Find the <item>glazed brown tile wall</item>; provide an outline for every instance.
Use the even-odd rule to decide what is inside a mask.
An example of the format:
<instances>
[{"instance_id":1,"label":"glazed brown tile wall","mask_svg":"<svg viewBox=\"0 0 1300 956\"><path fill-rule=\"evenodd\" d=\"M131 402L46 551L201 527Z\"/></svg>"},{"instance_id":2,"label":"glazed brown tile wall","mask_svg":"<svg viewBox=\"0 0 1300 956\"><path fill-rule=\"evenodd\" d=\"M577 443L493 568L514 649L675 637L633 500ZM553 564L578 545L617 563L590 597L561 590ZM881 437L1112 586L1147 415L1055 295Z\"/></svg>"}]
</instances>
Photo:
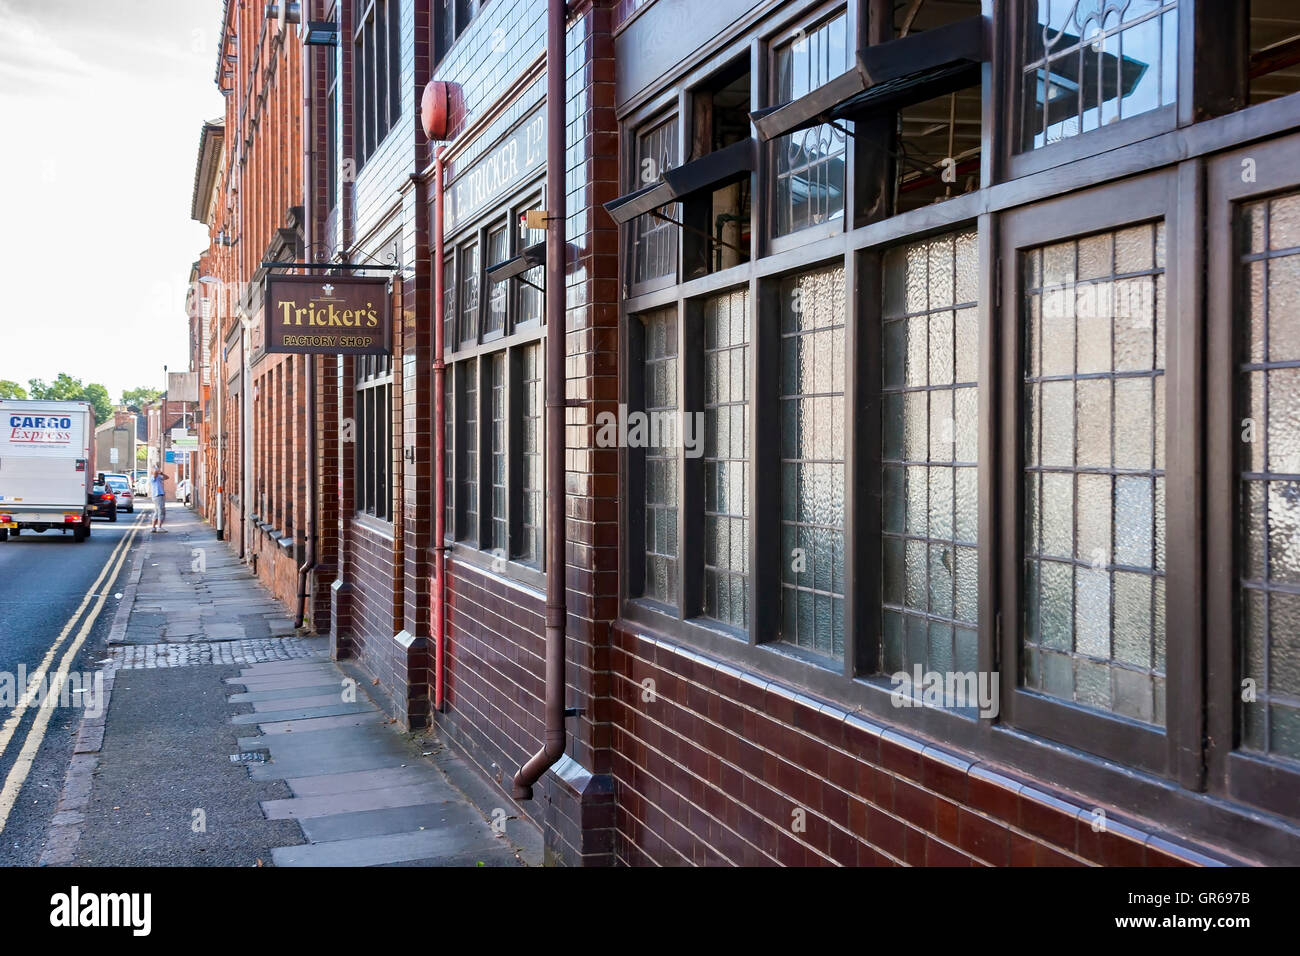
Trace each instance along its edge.
<instances>
[{"instance_id":1,"label":"glazed brown tile wall","mask_svg":"<svg viewBox=\"0 0 1300 956\"><path fill-rule=\"evenodd\" d=\"M613 773L617 797L616 857L625 865L938 865L945 866L1216 865L1236 861L1178 845L1171 838L1108 812L1104 830L1093 829L1093 809L1052 794L1048 787L969 760L907 734L653 636L621 621L614 629L611 708Z\"/></svg>"}]
</instances>

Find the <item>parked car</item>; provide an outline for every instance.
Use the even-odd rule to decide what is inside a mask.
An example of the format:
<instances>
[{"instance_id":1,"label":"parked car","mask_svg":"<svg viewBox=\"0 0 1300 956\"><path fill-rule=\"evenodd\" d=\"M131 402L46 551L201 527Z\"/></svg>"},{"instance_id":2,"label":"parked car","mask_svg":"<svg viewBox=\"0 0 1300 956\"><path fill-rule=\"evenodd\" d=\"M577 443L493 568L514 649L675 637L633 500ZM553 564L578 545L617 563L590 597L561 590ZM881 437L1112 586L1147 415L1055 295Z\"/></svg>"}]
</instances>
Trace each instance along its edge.
<instances>
[{"instance_id":1,"label":"parked car","mask_svg":"<svg viewBox=\"0 0 1300 956\"><path fill-rule=\"evenodd\" d=\"M192 486L189 479L182 479L177 483L176 490L176 500L188 506L191 502L192 490Z\"/></svg>"},{"instance_id":2,"label":"parked car","mask_svg":"<svg viewBox=\"0 0 1300 956\"><path fill-rule=\"evenodd\" d=\"M124 510L130 513L134 513L134 495L129 478L124 474L106 474L104 484L114 492L117 497L117 505L120 510Z\"/></svg>"},{"instance_id":3,"label":"parked car","mask_svg":"<svg viewBox=\"0 0 1300 956\"><path fill-rule=\"evenodd\" d=\"M150 498L149 482L147 474L137 472L134 481L134 492L136 497Z\"/></svg>"},{"instance_id":4,"label":"parked car","mask_svg":"<svg viewBox=\"0 0 1300 956\"><path fill-rule=\"evenodd\" d=\"M110 487L96 483L92 488L87 503L87 510L91 518L101 517L113 522L117 521L117 496Z\"/></svg>"}]
</instances>

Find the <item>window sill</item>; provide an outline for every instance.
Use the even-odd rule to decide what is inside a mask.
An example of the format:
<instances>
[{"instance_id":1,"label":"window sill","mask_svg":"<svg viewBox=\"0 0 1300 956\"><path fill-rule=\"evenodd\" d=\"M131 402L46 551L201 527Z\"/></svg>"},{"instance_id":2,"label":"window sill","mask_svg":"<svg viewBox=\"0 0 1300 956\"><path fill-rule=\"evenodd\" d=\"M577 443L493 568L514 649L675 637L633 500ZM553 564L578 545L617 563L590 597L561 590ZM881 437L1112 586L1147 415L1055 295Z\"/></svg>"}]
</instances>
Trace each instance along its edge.
<instances>
[{"instance_id":1,"label":"window sill","mask_svg":"<svg viewBox=\"0 0 1300 956\"><path fill-rule=\"evenodd\" d=\"M544 595L546 584L546 572L512 559L504 559L490 553L481 551L465 542L455 542L447 541L446 546L446 556L453 561L459 562L533 592L540 596Z\"/></svg>"},{"instance_id":2,"label":"window sill","mask_svg":"<svg viewBox=\"0 0 1300 956\"><path fill-rule=\"evenodd\" d=\"M368 513L358 511L354 513L353 520L356 524L381 537L391 543L395 542L395 534L392 522L386 521Z\"/></svg>"}]
</instances>

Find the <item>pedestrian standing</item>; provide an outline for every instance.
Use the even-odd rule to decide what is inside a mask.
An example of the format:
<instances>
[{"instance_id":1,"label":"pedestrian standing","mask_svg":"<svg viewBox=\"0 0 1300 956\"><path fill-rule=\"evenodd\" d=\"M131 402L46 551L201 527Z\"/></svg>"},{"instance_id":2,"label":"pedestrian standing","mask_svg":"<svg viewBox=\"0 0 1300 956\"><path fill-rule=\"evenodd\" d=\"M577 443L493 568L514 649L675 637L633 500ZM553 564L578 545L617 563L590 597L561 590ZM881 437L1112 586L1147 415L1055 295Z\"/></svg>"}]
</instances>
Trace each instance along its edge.
<instances>
[{"instance_id":1,"label":"pedestrian standing","mask_svg":"<svg viewBox=\"0 0 1300 956\"><path fill-rule=\"evenodd\" d=\"M154 466L150 480L150 492L153 504L154 514L151 533L166 532L165 525L165 482L169 479L158 466Z\"/></svg>"}]
</instances>

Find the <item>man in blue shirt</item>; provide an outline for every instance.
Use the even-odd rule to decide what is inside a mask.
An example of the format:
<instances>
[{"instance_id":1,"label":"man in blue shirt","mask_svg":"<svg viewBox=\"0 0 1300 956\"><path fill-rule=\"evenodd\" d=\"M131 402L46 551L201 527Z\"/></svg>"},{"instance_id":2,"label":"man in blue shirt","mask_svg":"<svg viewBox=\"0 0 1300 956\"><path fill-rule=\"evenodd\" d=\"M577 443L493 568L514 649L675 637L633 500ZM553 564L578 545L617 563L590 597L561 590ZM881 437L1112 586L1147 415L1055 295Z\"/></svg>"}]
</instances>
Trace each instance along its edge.
<instances>
[{"instance_id":1,"label":"man in blue shirt","mask_svg":"<svg viewBox=\"0 0 1300 956\"><path fill-rule=\"evenodd\" d=\"M166 532L164 525L165 521L165 482L169 479L158 466L154 466L149 482L151 499L153 503L154 515L151 533Z\"/></svg>"}]
</instances>

